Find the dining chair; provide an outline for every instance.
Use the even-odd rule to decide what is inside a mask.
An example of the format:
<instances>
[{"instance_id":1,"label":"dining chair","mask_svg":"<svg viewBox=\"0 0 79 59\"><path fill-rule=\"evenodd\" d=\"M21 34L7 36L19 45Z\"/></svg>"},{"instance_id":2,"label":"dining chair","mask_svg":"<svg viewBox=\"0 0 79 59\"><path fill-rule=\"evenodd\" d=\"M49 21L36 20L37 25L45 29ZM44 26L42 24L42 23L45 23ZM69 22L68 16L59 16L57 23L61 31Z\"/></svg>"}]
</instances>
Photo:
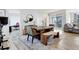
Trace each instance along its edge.
<instances>
[{"instance_id":1,"label":"dining chair","mask_svg":"<svg viewBox=\"0 0 79 59\"><path fill-rule=\"evenodd\" d=\"M35 38L39 39L40 33L38 33L34 28L30 28L32 29L32 44L34 39Z\"/></svg>"},{"instance_id":2,"label":"dining chair","mask_svg":"<svg viewBox=\"0 0 79 59\"><path fill-rule=\"evenodd\" d=\"M33 26L28 26L27 29L28 36L27 39L29 42L29 36L32 36L32 44L34 40L34 38L38 38L39 40L39 34L41 33L35 32L37 31L33 28L31 27Z\"/></svg>"}]
</instances>

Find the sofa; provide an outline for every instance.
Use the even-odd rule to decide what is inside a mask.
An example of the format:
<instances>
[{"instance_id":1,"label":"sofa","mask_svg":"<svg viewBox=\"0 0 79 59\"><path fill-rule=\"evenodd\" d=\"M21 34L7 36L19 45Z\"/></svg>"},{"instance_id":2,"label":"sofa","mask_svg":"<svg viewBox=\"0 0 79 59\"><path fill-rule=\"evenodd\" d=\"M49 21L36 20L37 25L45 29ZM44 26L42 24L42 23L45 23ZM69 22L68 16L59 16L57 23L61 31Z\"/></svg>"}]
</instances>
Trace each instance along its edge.
<instances>
[{"instance_id":1,"label":"sofa","mask_svg":"<svg viewBox=\"0 0 79 59\"><path fill-rule=\"evenodd\" d=\"M67 24L64 25L64 31L67 32L78 33L79 33L79 27L75 25L67 23Z\"/></svg>"}]
</instances>

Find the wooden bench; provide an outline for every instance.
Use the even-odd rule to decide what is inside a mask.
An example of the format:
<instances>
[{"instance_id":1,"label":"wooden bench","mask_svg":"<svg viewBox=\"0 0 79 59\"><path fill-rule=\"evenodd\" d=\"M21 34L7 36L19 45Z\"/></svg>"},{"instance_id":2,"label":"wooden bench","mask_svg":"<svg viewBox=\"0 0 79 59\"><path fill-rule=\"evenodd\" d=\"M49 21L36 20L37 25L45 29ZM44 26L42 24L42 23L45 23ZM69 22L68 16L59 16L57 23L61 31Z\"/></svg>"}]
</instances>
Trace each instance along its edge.
<instances>
[{"instance_id":1,"label":"wooden bench","mask_svg":"<svg viewBox=\"0 0 79 59\"><path fill-rule=\"evenodd\" d=\"M48 39L49 36L53 36L54 40L55 38L59 38L59 32L49 31L51 32L47 32L42 34L41 42L45 45L47 45Z\"/></svg>"}]
</instances>

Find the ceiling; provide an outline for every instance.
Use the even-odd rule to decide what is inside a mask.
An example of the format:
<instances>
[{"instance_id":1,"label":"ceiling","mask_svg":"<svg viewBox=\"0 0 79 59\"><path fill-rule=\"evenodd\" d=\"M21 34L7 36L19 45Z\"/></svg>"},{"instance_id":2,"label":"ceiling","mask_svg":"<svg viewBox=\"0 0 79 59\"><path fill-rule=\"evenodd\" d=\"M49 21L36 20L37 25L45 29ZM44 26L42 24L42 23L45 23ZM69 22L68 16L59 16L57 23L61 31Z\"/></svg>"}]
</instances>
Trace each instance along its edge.
<instances>
[{"instance_id":1,"label":"ceiling","mask_svg":"<svg viewBox=\"0 0 79 59\"><path fill-rule=\"evenodd\" d=\"M31 11L36 12L46 12L46 13L58 11L63 9L20 9L23 11L28 11L26 12L30 11L31 13Z\"/></svg>"},{"instance_id":2,"label":"ceiling","mask_svg":"<svg viewBox=\"0 0 79 59\"><path fill-rule=\"evenodd\" d=\"M44 12L46 13L55 12L63 9L8 9L6 10L10 13L19 13L20 11L23 12Z\"/></svg>"}]
</instances>

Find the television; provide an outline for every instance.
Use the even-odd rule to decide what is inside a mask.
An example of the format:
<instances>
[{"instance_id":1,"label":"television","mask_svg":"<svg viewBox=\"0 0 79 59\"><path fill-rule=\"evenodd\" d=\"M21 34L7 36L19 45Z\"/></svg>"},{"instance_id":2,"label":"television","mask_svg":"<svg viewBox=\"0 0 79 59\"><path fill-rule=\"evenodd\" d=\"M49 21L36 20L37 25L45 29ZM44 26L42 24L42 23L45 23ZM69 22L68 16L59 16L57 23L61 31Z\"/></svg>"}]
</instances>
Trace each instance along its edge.
<instances>
[{"instance_id":1,"label":"television","mask_svg":"<svg viewBox=\"0 0 79 59\"><path fill-rule=\"evenodd\" d=\"M0 17L0 24L5 25L9 24L8 23L8 17Z\"/></svg>"}]
</instances>

